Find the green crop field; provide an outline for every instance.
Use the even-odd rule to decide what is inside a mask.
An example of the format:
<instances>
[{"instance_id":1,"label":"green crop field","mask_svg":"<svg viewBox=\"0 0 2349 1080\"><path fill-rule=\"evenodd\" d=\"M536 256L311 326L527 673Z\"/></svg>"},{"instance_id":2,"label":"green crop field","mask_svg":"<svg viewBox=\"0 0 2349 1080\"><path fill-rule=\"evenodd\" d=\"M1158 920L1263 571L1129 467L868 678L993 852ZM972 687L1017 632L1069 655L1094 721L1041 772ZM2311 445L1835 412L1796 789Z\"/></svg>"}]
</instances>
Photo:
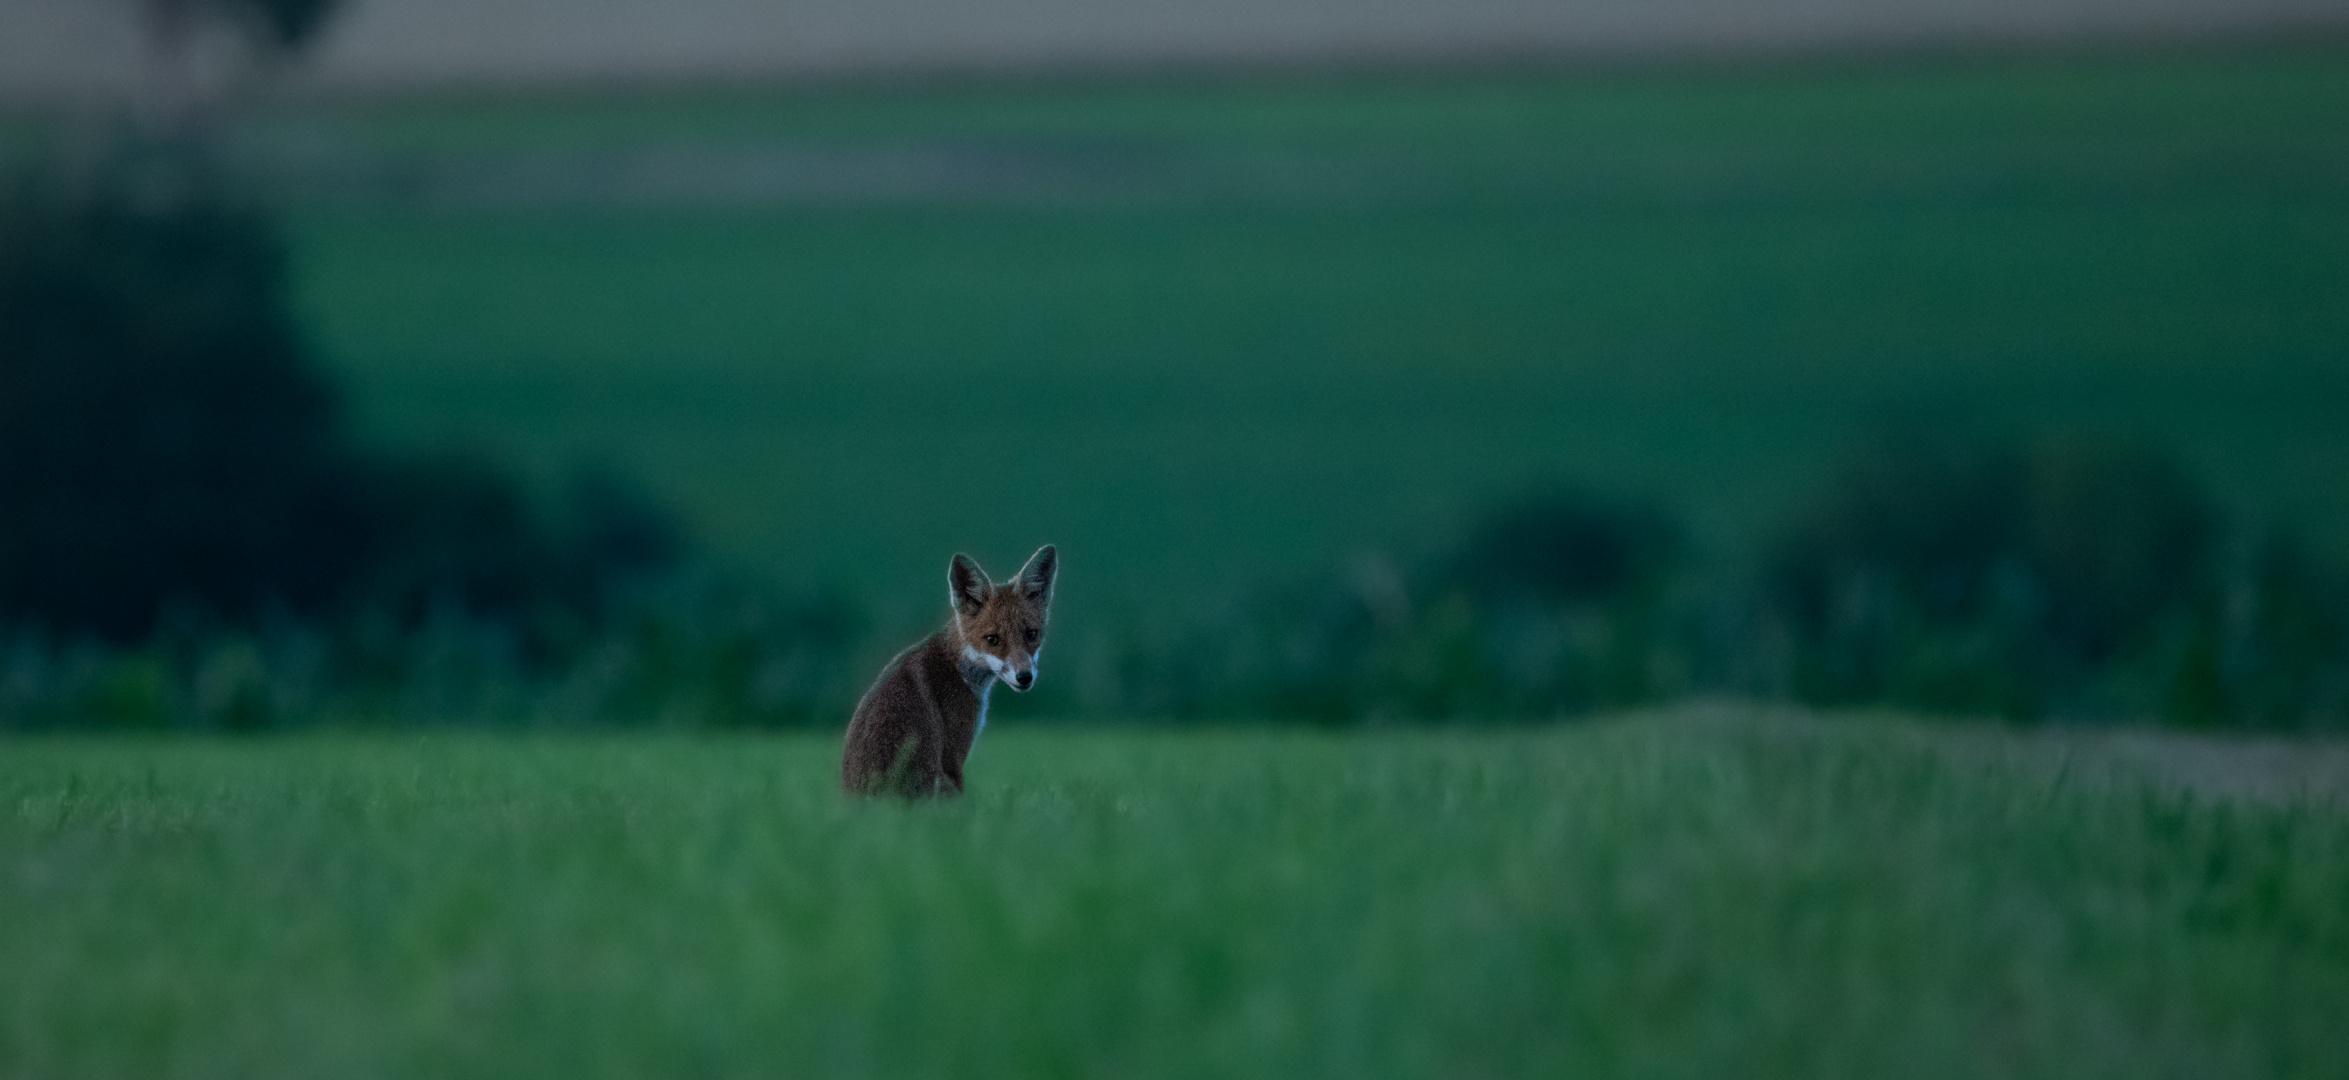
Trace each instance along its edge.
<instances>
[{"instance_id":1,"label":"green crop field","mask_svg":"<svg viewBox=\"0 0 2349 1080\"><path fill-rule=\"evenodd\" d=\"M1184 606L1363 549L1424 544L1519 485L1555 477L1665 499L1718 551L1734 553L1801 498L1857 428L1920 410L2020 428L2146 435L2174 448L2227 496L2349 542L2349 302L2349 50L2325 45L2246 51L1494 72L1078 79L363 102L276 109L249 122L240 144L291 162L299 307L370 431L396 442L477 442L551 475L575 459L616 460L673 497L721 555L791 582L834 581L884 605L929 606L949 551L1008 565L1045 539L1067 551L1071 611Z\"/></svg>"},{"instance_id":2,"label":"green crop field","mask_svg":"<svg viewBox=\"0 0 2349 1080\"><path fill-rule=\"evenodd\" d=\"M2349 1074L2340 1021L2349 980L2349 750L2335 744L2230 744L2151 736L2039 735L1714 711L1559 728L1334 736L1258 731L1003 730L978 748L968 798L928 806L848 800L834 792L832 739L321 737L264 741L19 740L0 759L0 1072L17 1077L1177 1076L2337 1077Z\"/></svg>"}]
</instances>

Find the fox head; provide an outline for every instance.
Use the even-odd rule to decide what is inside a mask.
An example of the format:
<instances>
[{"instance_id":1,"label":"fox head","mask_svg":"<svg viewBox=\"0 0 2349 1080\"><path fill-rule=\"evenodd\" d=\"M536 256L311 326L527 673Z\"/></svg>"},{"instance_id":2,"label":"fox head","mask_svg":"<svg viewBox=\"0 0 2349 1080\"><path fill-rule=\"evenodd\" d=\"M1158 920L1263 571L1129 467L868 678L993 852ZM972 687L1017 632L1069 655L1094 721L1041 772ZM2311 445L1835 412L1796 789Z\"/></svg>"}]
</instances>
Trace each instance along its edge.
<instances>
[{"instance_id":1,"label":"fox head","mask_svg":"<svg viewBox=\"0 0 2349 1080\"><path fill-rule=\"evenodd\" d=\"M974 561L959 553L953 557L949 571L950 601L965 660L985 667L1015 690L1025 691L1034 684L1036 660L1043 643L1057 565L1056 549L1048 544L1037 550L1011 581L994 585Z\"/></svg>"}]
</instances>

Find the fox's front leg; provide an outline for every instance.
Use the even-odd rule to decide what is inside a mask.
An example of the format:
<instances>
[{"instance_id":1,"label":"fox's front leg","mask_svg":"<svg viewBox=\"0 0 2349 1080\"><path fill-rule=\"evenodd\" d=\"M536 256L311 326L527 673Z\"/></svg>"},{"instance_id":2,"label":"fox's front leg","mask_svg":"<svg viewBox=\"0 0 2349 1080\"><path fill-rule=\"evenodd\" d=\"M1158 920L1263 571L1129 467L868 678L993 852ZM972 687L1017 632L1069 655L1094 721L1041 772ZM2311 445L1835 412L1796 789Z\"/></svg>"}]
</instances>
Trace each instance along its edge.
<instances>
[{"instance_id":1,"label":"fox's front leg","mask_svg":"<svg viewBox=\"0 0 2349 1080\"><path fill-rule=\"evenodd\" d=\"M925 725L916 749L917 783L912 790L918 795L939 795L960 793L960 776L955 776L949 782L945 753L944 727L942 718L933 706L925 718Z\"/></svg>"}]
</instances>

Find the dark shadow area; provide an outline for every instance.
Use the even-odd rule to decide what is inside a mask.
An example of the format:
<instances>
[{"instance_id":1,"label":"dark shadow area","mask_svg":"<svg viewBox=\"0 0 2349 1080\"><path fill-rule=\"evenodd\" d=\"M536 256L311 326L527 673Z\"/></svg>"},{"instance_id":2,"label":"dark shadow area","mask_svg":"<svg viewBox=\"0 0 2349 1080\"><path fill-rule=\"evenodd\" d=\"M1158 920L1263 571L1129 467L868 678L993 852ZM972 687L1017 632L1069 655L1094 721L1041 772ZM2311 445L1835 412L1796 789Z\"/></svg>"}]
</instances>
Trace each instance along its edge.
<instances>
[{"instance_id":1,"label":"dark shadow area","mask_svg":"<svg viewBox=\"0 0 2349 1080\"><path fill-rule=\"evenodd\" d=\"M284 258L262 219L206 193L143 208L129 191L103 183L71 193L56 185L25 185L0 204L0 609L60 631L123 642L144 636L167 604L227 619L251 620L267 609L312 616L348 596L381 538L367 486L368 467L343 445L334 390L312 364L284 307Z\"/></svg>"}]
</instances>

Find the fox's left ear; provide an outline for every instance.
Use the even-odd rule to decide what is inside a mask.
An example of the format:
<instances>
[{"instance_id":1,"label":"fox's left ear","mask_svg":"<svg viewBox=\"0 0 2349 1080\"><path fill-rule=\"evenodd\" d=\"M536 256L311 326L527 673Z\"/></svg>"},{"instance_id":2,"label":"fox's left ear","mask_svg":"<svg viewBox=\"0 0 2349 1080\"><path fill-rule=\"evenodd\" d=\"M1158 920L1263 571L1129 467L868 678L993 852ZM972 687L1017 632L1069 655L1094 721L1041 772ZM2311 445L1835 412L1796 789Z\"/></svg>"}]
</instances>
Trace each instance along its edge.
<instances>
[{"instance_id":1,"label":"fox's left ear","mask_svg":"<svg viewBox=\"0 0 2349 1080\"><path fill-rule=\"evenodd\" d=\"M963 616L976 616L985 606L993 591L985 574L969 556L957 553L950 563L949 581L950 585L950 604L957 613Z\"/></svg>"},{"instance_id":2,"label":"fox's left ear","mask_svg":"<svg viewBox=\"0 0 2349 1080\"><path fill-rule=\"evenodd\" d=\"M1036 551L1022 568L1015 579L1024 596L1040 603L1049 603L1057 570L1057 554L1054 545L1045 545Z\"/></svg>"}]
</instances>

